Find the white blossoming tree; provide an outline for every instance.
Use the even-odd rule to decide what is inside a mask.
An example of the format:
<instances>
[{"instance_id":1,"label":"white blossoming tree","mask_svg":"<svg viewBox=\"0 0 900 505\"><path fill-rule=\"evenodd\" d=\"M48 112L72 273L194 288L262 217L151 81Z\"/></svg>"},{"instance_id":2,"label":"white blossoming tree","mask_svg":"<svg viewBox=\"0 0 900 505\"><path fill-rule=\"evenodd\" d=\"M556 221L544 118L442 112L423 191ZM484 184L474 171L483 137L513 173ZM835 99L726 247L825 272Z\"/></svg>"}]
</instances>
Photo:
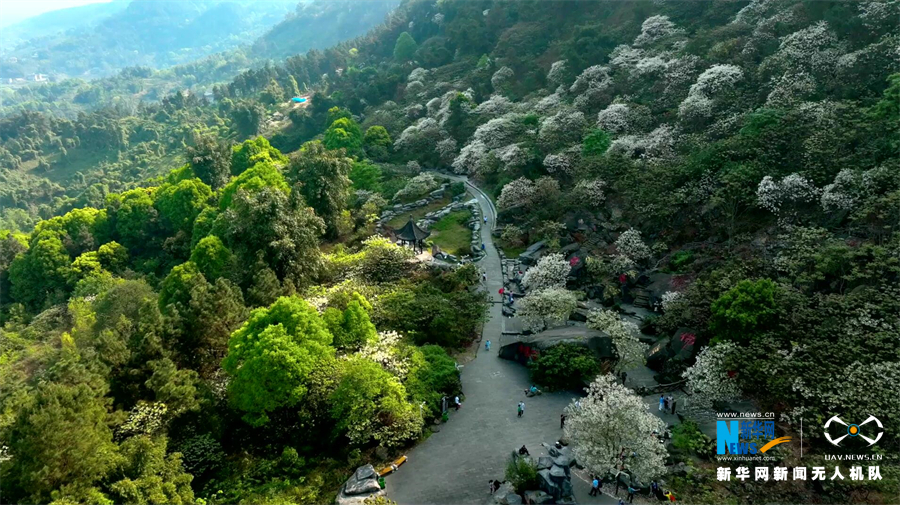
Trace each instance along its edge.
<instances>
[{"instance_id":1,"label":"white blossoming tree","mask_svg":"<svg viewBox=\"0 0 900 505\"><path fill-rule=\"evenodd\" d=\"M577 306L577 299L574 293L563 288L557 287L551 287L526 295L518 304L517 313L532 331L539 331L545 328L559 325L565 322Z\"/></svg>"},{"instance_id":2,"label":"white blossoming tree","mask_svg":"<svg viewBox=\"0 0 900 505\"><path fill-rule=\"evenodd\" d=\"M534 202L536 195L536 191L534 182L524 177L522 177L508 183L502 188L501 193L497 201L497 205L499 209L503 210L519 206L529 206Z\"/></svg>"},{"instance_id":3,"label":"white blossoming tree","mask_svg":"<svg viewBox=\"0 0 900 505\"><path fill-rule=\"evenodd\" d=\"M572 191L572 197L583 205L596 208L601 206L605 200L605 195L604 191L606 184L603 180L597 179L587 179L578 181Z\"/></svg>"},{"instance_id":4,"label":"white blossoming tree","mask_svg":"<svg viewBox=\"0 0 900 505\"><path fill-rule=\"evenodd\" d=\"M708 119L732 90L734 90L736 84L743 79L744 73L740 67L728 64L721 64L710 67L699 76L695 84L691 86L687 97L679 107L679 118L684 122L698 122Z\"/></svg>"},{"instance_id":5,"label":"white blossoming tree","mask_svg":"<svg viewBox=\"0 0 900 505\"><path fill-rule=\"evenodd\" d=\"M614 368L618 371L631 369L645 364L645 356L648 346L638 340L639 329L632 323L623 320L613 311L602 309L594 309L589 312L586 325L590 328L605 332L610 336L618 354L618 360Z\"/></svg>"},{"instance_id":6,"label":"white blossoming tree","mask_svg":"<svg viewBox=\"0 0 900 505\"><path fill-rule=\"evenodd\" d=\"M709 406L716 401L730 401L739 398L741 393L734 375L729 373L726 362L730 355L738 350L735 344L728 342L716 345L704 347L698 355L695 364L686 370L683 375L692 394L692 403L696 406Z\"/></svg>"},{"instance_id":7,"label":"white blossoming tree","mask_svg":"<svg viewBox=\"0 0 900 505\"><path fill-rule=\"evenodd\" d=\"M667 16L661 15L656 15L646 19L643 23L641 33L634 41L634 46L645 46L650 45L665 38L682 33Z\"/></svg>"},{"instance_id":8,"label":"white blossoming tree","mask_svg":"<svg viewBox=\"0 0 900 505\"><path fill-rule=\"evenodd\" d=\"M541 120L540 128L538 138L539 143L545 152L554 150L562 146L568 146L581 141L586 125L585 117L583 113L579 111L567 111L563 110Z\"/></svg>"},{"instance_id":9,"label":"white blossoming tree","mask_svg":"<svg viewBox=\"0 0 900 505\"><path fill-rule=\"evenodd\" d=\"M649 258L651 254L649 247L642 240L640 231L631 228L620 235L616 241L615 244L618 251L635 262L638 262Z\"/></svg>"},{"instance_id":10,"label":"white blossoming tree","mask_svg":"<svg viewBox=\"0 0 900 505\"><path fill-rule=\"evenodd\" d=\"M631 473L636 480L646 483L664 474L667 455L666 447L654 436L654 432L662 433L666 427L664 422L650 412L648 407L639 396L620 384L610 375L597 376L589 388L587 397L581 400L577 406L573 403L566 410L565 436L570 440L578 461L592 473L603 475L623 470ZM625 451L624 459L619 457L624 447Z\"/></svg>"},{"instance_id":11,"label":"white blossoming tree","mask_svg":"<svg viewBox=\"0 0 900 505\"><path fill-rule=\"evenodd\" d=\"M770 176L765 176L758 185L757 192L757 202L759 206L777 215L780 221L789 221L795 218L800 208L804 205L817 200L821 191L800 174L792 174L777 182Z\"/></svg>"},{"instance_id":12,"label":"white blossoming tree","mask_svg":"<svg viewBox=\"0 0 900 505\"><path fill-rule=\"evenodd\" d=\"M491 78L491 83L495 92L501 94L506 91L508 85L512 82L514 75L514 71L510 68L506 66L503 66L495 72Z\"/></svg>"},{"instance_id":13,"label":"white blossoming tree","mask_svg":"<svg viewBox=\"0 0 900 505\"><path fill-rule=\"evenodd\" d=\"M538 291L550 288L561 288L565 287L568 274L571 270L571 266L562 254L558 253L553 253L543 257L533 266L526 271L522 279L522 285L527 289L534 291Z\"/></svg>"},{"instance_id":14,"label":"white blossoming tree","mask_svg":"<svg viewBox=\"0 0 900 505\"><path fill-rule=\"evenodd\" d=\"M547 75L547 81L549 86L556 87L565 84L568 77L568 66L566 60L561 60L553 63Z\"/></svg>"}]
</instances>

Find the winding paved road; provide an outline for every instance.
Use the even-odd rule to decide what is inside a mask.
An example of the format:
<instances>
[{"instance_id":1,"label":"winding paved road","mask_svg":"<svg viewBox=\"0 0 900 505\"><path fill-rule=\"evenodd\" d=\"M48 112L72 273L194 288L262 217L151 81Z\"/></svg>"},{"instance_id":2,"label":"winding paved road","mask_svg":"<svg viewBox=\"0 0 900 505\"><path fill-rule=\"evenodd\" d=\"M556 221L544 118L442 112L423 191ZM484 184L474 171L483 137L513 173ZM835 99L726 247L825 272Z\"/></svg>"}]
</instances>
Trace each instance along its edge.
<instances>
[{"instance_id":1,"label":"winding paved road","mask_svg":"<svg viewBox=\"0 0 900 505\"><path fill-rule=\"evenodd\" d=\"M408 462L386 478L387 496L401 505L438 504L481 504L489 501L488 482L492 479L503 480L508 457L513 449L526 445L534 457L545 454L541 442L552 443L561 435L559 419L561 413L574 397L571 392L549 393L526 399L523 391L529 386L527 369L519 364L498 358L497 351L502 344L503 315L501 303L491 303L489 317L483 328L482 341L475 359L466 364L462 370L461 378L465 399L459 412L451 410L449 422L441 425L441 430L408 452ZM488 254L477 264L487 275L486 288L493 302L500 301L498 291L502 285L501 261L490 235L496 221L496 211L487 196L463 177L451 176L456 181L466 181L469 191L478 201L484 215L488 216L488 225L481 228L481 236ZM582 476L572 479L578 503L614 504L618 501L607 496L588 497L589 486ZM523 418L517 418L516 405L522 399L527 404ZM484 340L492 341L491 352L484 351Z\"/></svg>"}]
</instances>

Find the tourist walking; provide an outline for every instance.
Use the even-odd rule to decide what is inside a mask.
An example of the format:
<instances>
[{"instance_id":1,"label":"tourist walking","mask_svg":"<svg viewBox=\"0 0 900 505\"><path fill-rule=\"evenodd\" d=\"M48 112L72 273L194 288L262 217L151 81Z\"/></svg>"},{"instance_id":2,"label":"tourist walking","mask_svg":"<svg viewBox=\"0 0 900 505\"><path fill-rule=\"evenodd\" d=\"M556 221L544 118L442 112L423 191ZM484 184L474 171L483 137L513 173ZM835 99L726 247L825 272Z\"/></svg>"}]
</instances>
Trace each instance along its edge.
<instances>
[{"instance_id":1,"label":"tourist walking","mask_svg":"<svg viewBox=\"0 0 900 505\"><path fill-rule=\"evenodd\" d=\"M665 395L660 395L659 402L659 407L658 409L659 411L663 411L663 406L665 401L664 396Z\"/></svg>"},{"instance_id":2,"label":"tourist walking","mask_svg":"<svg viewBox=\"0 0 900 505\"><path fill-rule=\"evenodd\" d=\"M636 489L629 485L628 488L628 503L632 503L634 498L634 496Z\"/></svg>"},{"instance_id":3,"label":"tourist walking","mask_svg":"<svg viewBox=\"0 0 900 505\"><path fill-rule=\"evenodd\" d=\"M460 400L458 396L455 396L454 403L455 401L455 408L458 412L459 408L460 410L461 404Z\"/></svg>"},{"instance_id":4,"label":"tourist walking","mask_svg":"<svg viewBox=\"0 0 900 505\"><path fill-rule=\"evenodd\" d=\"M518 417L522 417L524 413L524 402L520 401L517 406L517 415Z\"/></svg>"},{"instance_id":5,"label":"tourist walking","mask_svg":"<svg viewBox=\"0 0 900 505\"><path fill-rule=\"evenodd\" d=\"M561 414L560 417L560 429L564 429L564 424L566 419L566 415L565 414Z\"/></svg>"},{"instance_id":6,"label":"tourist walking","mask_svg":"<svg viewBox=\"0 0 900 505\"><path fill-rule=\"evenodd\" d=\"M485 282L486 282L486 272L482 272L482 281Z\"/></svg>"},{"instance_id":7,"label":"tourist walking","mask_svg":"<svg viewBox=\"0 0 900 505\"><path fill-rule=\"evenodd\" d=\"M627 378L627 372L623 371L621 374L621 377L623 386L625 385Z\"/></svg>"},{"instance_id":8,"label":"tourist walking","mask_svg":"<svg viewBox=\"0 0 900 505\"><path fill-rule=\"evenodd\" d=\"M481 245L481 250L484 251L485 251L485 244L483 241Z\"/></svg>"},{"instance_id":9,"label":"tourist walking","mask_svg":"<svg viewBox=\"0 0 900 505\"><path fill-rule=\"evenodd\" d=\"M676 406L677 400L673 397L672 396L671 405L671 411L672 415L675 415L676 411Z\"/></svg>"},{"instance_id":10,"label":"tourist walking","mask_svg":"<svg viewBox=\"0 0 900 505\"><path fill-rule=\"evenodd\" d=\"M491 343L490 339L485 342L485 349L486 351L490 351Z\"/></svg>"},{"instance_id":11,"label":"tourist walking","mask_svg":"<svg viewBox=\"0 0 900 505\"><path fill-rule=\"evenodd\" d=\"M488 218L489 217L485 216L483 218L484 223L487 224L488 220Z\"/></svg>"},{"instance_id":12,"label":"tourist walking","mask_svg":"<svg viewBox=\"0 0 900 505\"><path fill-rule=\"evenodd\" d=\"M591 489L590 493L588 494L591 496L597 496L599 493L599 480L596 476L592 476Z\"/></svg>"},{"instance_id":13,"label":"tourist walking","mask_svg":"<svg viewBox=\"0 0 900 505\"><path fill-rule=\"evenodd\" d=\"M663 407L664 412L668 412L669 408L669 397L664 397L664 409Z\"/></svg>"}]
</instances>

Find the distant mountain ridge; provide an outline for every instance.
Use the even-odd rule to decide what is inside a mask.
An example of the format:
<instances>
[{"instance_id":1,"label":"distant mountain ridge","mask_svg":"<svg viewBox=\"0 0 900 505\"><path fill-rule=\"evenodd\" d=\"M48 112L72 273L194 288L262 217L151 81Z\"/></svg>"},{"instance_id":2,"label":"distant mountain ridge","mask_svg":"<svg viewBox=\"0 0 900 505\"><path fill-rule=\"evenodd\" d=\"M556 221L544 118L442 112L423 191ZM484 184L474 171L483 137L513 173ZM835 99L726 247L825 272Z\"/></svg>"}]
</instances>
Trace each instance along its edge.
<instances>
[{"instance_id":1,"label":"distant mountain ridge","mask_svg":"<svg viewBox=\"0 0 900 505\"><path fill-rule=\"evenodd\" d=\"M173 2L150 0L132 0L126 3L97 4L47 13L17 24L10 38L4 37L0 78L25 78L35 73L48 75L52 78L78 77L93 78L108 76L125 67L140 66L163 68L193 61L214 53L228 50L252 41L281 20L297 5L289 0L272 0L252 2L248 0L188 0ZM37 30L37 37L23 37L23 31L33 26L48 26Z\"/></svg>"}]
</instances>

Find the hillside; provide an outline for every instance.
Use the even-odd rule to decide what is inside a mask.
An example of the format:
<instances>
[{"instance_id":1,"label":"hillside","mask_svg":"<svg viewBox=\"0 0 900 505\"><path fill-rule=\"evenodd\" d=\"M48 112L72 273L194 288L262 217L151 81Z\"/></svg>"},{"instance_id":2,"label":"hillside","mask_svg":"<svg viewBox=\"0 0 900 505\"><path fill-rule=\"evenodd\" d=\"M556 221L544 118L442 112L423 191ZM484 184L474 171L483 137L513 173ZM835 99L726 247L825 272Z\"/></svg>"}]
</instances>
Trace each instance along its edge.
<instances>
[{"instance_id":1,"label":"hillside","mask_svg":"<svg viewBox=\"0 0 900 505\"><path fill-rule=\"evenodd\" d=\"M686 503L894 503L900 480L900 410L895 409L900 357L900 2L781 0L689 2L407 0L367 34L247 69L210 87L211 96L178 90L150 104L97 96L102 108L70 118L24 110L0 119L0 302L4 348L0 364L0 445L9 449L0 460L0 492L19 501L121 502L288 503L330 503L356 466L388 464L462 415L480 431L467 442L445 443L467 469L397 479L418 486L407 494L449 504L474 476L508 480L502 499L542 486L536 465L523 458L504 468L510 447L469 459L462 447L491 442L511 422L532 440L565 440L587 474L647 492L654 481ZM519 418L510 407L523 397L508 374L491 402L475 397L458 412L442 413L442 399L480 392L508 367L478 338L508 344L546 394L527 399L546 407L555 388L583 398L546 419ZM718 412L772 412L772 433L789 438L755 461L720 458L707 428ZM342 3L329 17L302 9L260 39L259 49L285 55L297 44L322 47L309 33L329 18L334 36L366 17ZM431 247L449 236L459 260L428 247L415 253L391 241L408 214L434 225ZM856 423L875 415L885 428L878 444L833 444L825 423L834 416ZM529 347L536 333L562 325L593 330L604 345ZM462 201L467 185L440 180L442 171L485 191L484 219ZM654 405L662 392L678 397L678 416ZM810 468L810 479L773 477L795 468ZM441 466L445 453L417 453ZM473 369L482 384L462 391ZM496 250L480 259L478 240ZM484 325L488 297L494 319ZM761 480L756 464L773 473ZM52 94L34 100L54 105Z\"/></svg>"},{"instance_id":2,"label":"hillside","mask_svg":"<svg viewBox=\"0 0 900 505\"><path fill-rule=\"evenodd\" d=\"M3 26L0 32L0 46L5 54L18 44L31 39L50 37L65 31L92 26L109 17L127 8L129 0L116 0L116 1L83 5L51 11Z\"/></svg>"}]
</instances>

